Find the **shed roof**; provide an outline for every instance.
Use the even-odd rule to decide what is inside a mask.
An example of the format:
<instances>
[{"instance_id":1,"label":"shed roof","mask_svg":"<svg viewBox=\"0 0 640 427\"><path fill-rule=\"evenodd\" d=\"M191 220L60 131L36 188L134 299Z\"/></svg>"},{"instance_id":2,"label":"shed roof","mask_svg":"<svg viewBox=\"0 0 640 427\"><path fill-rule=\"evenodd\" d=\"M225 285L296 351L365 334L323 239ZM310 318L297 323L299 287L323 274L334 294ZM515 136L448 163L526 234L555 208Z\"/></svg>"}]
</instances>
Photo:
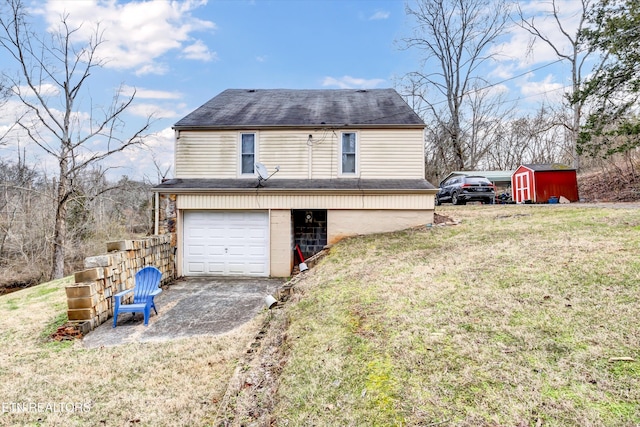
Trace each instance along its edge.
<instances>
[{"instance_id":1,"label":"shed roof","mask_svg":"<svg viewBox=\"0 0 640 427\"><path fill-rule=\"evenodd\" d=\"M263 127L346 127L425 127L424 122L394 89L340 90L243 89L228 89L213 98L174 124L174 129L189 128L240 128Z\"/></svg>"},{"instance_id":2,"label":"shed roof","mask_svg":"<svg viewBox=\"0 0 640 427\"><path fill-rule=\"evenodd\" d=\"M534 171L575 171L576 169L563 164L557 163L549 163L545 164L523 164L522 166Z\"/></svg>"},{"instance_id":3,"label":"shed roof","mask_svg":"<svg viewBox=\"0 0 640 427\"><path fill-rule=\"evenodd\" d=\"M410 191L435 190L434 186L426 180L422 179L320 179L311 180L291 179L272 179L262 182L260 187L258 187L258 179L203 179L193 178L191 179L170 179L153 188L153 191L168 192L237 191L254 191L258 188L268 190L283 190L304 191L323 190L390 191Z\"/></svg>"}]
</instances>

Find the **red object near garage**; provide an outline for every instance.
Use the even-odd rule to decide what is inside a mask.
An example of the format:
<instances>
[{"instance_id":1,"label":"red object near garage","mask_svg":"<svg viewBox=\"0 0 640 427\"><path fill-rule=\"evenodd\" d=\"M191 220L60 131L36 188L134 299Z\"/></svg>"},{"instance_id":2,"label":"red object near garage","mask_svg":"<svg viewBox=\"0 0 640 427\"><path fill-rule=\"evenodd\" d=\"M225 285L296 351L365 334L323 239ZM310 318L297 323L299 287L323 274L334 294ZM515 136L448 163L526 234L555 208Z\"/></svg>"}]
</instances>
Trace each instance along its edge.
<instances>
[{"instance_id":1,"label":"red object near garage","mask_svg":"<svg viewBox=\"0 0 640 427\"><path fill-rule=\"evenodd\" d=\"M512 198L517 203L548 203L550 199L554 202L561 197L567 198L570 202L575 202L579 201L576 170L565 165L554 163L552 164L524 164L518 167L511 176L512 192Z\"/></svg>"}]
</instances>

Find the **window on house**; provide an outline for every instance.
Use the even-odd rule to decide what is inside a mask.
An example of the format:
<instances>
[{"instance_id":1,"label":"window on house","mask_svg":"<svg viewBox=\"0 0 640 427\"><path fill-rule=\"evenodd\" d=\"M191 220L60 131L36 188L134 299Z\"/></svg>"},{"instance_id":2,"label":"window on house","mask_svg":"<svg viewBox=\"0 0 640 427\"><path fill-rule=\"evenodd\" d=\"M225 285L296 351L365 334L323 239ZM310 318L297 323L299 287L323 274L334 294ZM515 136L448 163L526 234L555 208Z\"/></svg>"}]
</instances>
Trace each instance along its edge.
<instances>
[{"instance_id":1,"label":"window on house","mask_svg":"<svg viewBox=\"0 0 640 427\"><path fill-rule=\"evenodd\" d=\"M341 156L341 174L356 174L356 156L357 148L356 133L342 133Z\"/></svg>"},{"instance_id":2,"label":"window on house","mask_svg":"<svg viewBox=\"0 0 640 427\"><path fill-rule=\"evenodd\" d=\"M241 136L241 157L240 161L241 165L241 174L254 174L255 156L255 134L251 133L242 133Z\"/></svg>"}]
</instances>

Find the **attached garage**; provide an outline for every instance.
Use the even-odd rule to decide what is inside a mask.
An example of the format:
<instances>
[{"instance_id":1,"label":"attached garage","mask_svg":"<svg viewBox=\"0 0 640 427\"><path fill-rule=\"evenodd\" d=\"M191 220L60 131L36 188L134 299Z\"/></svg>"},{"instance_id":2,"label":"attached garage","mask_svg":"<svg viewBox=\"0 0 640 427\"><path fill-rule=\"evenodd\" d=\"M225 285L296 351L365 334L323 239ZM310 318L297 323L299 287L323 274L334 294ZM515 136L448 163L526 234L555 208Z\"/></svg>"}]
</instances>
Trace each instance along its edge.
<instances>
[{"instance_id":1,"label":"attached garage","mask_svg":"<svg viewBox=\"0 0 640 427\"><path fill-rule=\"evenodd\" d=\"M178 276L240 276L289 277L297 261L294 256L296 243L302 249L305 259L316 253L327 244L333 244L348 236L392 231L432 223L435 189L426 180L326 180L270 179L257 187L254 179L177 179L166 181L157 188L157 217L158 233L173 233L176 247L176 268Z\"/></svg>"},{"instance_id":2,"label":"attached garage","mask_svg":"<svg viewBox=\"0 0 640 427\"><path fill-rule=\"evenodd\" d=\"M240 276L269 276L269 216L267 211L229 211L207 210L197 211L185 210L183 218L183 275L189 276L235 275Z\"/></svg>"}]
</instances>

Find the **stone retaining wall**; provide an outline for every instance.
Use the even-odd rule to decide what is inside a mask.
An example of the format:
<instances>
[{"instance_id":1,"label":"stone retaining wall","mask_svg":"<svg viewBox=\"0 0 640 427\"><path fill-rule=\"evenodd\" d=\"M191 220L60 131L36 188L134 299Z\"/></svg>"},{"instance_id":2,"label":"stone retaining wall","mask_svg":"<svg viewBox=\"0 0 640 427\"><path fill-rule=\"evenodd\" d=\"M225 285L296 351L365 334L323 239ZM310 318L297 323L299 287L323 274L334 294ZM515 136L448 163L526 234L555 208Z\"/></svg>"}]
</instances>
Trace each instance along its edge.
<instances>
[{"instance_id":1,"label":"stone retaining wall","mask_svg":"<svg viewBox=\"0 0 640 427\"><path fill-rule=\"evenodd\" d=\"M175 280L174 246L170 235L166 234L137 240L127 240L107 243L107 254L85 258L84 262L85 270L75 273L75 284L66 287L69 322L75 324L84 334L113 317L113 295L123 290L133 288L135 274L145 266L155 266L163 273L161 285L168 285ZM131 302L133 294L129 294L122 302Z\"/></svg>"}]
</instances>

